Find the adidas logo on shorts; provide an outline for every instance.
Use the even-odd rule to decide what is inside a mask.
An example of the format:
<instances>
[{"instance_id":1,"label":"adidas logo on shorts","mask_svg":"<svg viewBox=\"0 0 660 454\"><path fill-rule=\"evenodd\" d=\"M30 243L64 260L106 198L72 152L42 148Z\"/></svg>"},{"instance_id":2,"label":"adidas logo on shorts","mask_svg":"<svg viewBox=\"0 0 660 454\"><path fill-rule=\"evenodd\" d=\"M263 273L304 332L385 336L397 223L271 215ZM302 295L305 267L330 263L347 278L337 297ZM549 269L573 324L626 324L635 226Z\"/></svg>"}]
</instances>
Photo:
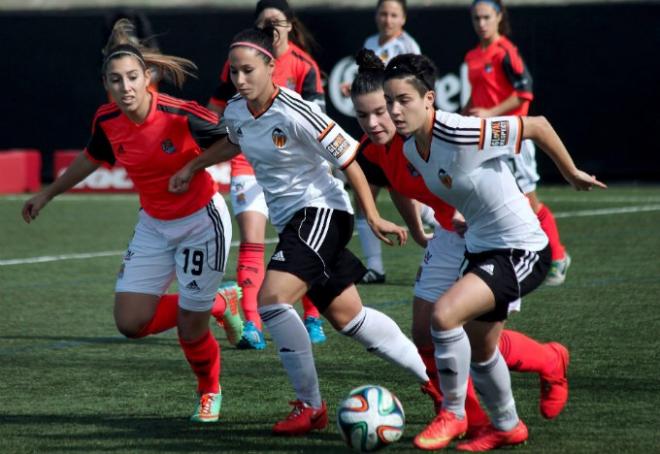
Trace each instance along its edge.
<instances>
[{"instance_id":1,"label":"adidas logo on shorts","mask_svg":"<svg viewBox=\"0 0 660 454\"><path fill-rule=\"evenodd\" d=\"M284 262L285 260L284 254L282 250L278 251L271 257L271 260Z\"/></svg>"},{"instance_id":2,"label":"adidas logo on shorts","mask_svg":"<svg viewBox=\"0 0 660 454\"><path fill-rule=\"evenodd\" d=\"M194 279L193 281L192 281L186 285L186 289L188 290L195 291L200 291L200 289L198 285Z\"/></svg>"},{"instance_id":3,"label":"adidas logo on shorts","mask_svg":"<svg viewBox=\"0 0 660 454\"><path fill-rule=\"evenodd\" d=\"M494 264L484 264L479 267L479 268L483 270L492 276L494 272Z\"/></svg>"}]
</instances>

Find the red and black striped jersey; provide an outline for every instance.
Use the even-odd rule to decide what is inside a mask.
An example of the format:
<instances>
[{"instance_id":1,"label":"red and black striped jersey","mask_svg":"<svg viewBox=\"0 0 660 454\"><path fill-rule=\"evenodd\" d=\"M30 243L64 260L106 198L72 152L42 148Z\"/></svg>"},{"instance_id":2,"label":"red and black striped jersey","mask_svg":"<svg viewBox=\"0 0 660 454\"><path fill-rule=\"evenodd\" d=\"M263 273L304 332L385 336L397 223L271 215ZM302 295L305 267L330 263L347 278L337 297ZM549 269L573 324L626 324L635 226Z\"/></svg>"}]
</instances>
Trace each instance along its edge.
<instances>
[{"instance_id":1,"label":"red and black striped jersey","mask_svg":"<svg viewBox=\"0 0 660 454\"><path fill-rule=\"evenodd\" d=\"M162 93L151 92L152 99L149 113L141 124L133 123L114 103L102 105L97 111L93 122L92 135L85 152L90 160L109 166L119 163L126 168L128 176L132 179L139 194L141 205L149 215L159 219L168 220L184 217L205 206L218 189L208 172L198 172L192 179L189 190L183 194L173 194L168 191L169 179L188 162L200 154L202 150L226 135L226 129L220 125L218 115L192 101L181 100Z\"/></svg>"},{"instance_id":2,"label":"red and black striped jersey","mask_svg":"<svg viewBox=\"0 0 660 454\"><path fill-rule=\"evenodd\" d=\"M472 89L471 101L473 107L490 108L501 103L514 93L525 102L518 108L503 115L527 115L530 103L533 99L533 82L530 74L516 47L506 37L502 36L483 49L480 44L466 54L465 61L468 68L468 76Z\"/></svg>"}]
</instances>

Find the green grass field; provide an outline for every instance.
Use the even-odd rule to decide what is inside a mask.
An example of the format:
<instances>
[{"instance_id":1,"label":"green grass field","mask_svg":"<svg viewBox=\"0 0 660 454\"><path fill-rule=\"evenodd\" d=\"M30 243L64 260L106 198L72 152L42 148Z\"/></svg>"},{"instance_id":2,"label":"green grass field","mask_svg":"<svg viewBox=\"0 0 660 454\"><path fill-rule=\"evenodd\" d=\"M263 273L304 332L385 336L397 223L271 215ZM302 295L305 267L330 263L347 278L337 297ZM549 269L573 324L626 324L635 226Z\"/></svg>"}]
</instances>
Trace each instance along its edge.
<instances>
[{"instance_id":1,"label":"green grass field","mask_svg":"<svg viewBox=\"0 0 660 454\"><path fill-rule=\"evenodd\" d=\"M346 450L333 423L327 431L293 439L272 438L269 433L272 423L289 412L287 401L294 397L272 344L263 352L239 351L228 345L222 332L213 328L223 348L223 414L220 424L202 427L190 425L188 418L194 408L194 380L173 331L139 341L124 340L115 329L112 316L114 278L136 218L137 199L125 196L71 196L57 198L33 225L26 226L18 215L25 197L0 197L0 453L185 452L220 453L271 452L335 453ZM564 242L574 259L566 284L558 288L541 288L525 299L522 313L511 318L509 326L543 341L557 340L570 347L572 358L569 372L571 393L565 412L555 421L544 421L538 411L538 377L513 373L514 390L520 414L530 427L530 442L518 452L543 453L660 452L660 187L614 187L606 191L579 194L567 188L544 188L540 194L556 213ZM407 375L363 351L357 344L326 328L328 343L314 348L322 391L332 412L349 389L368 382L384 385L399 395L408 416L404 439L388 449L392 452L413 452L411 438L433 417L430 402ZM423 251L412 243L402 248L385 248L388 285L360 287L364 303L387 312L409 333L413 278ZM24 263L27 258L88 253L93 257ZM385 216L395 217L383 199L378 203ZM234 249L228 276L235 274ZM356 239L351 246L359 251Z\"/></svg>"}]
</instances>

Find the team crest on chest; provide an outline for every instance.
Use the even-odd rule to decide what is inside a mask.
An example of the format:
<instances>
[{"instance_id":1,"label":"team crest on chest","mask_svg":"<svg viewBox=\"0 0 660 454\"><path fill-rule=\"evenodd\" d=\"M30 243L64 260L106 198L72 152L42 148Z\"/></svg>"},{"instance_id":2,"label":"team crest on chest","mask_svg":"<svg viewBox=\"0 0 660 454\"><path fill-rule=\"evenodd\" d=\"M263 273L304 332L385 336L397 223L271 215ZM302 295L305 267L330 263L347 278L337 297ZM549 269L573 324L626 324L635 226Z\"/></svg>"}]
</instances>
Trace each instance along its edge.
<instances>
[{"instance_id":1,"label":"team crest on chest","mask_svg":"<svg viewBox=\"0 0 660 454\"><path fill-rule=\"evenodd\" d=\"M438 176L441 182L447 189L451 189L452 185L452 178L445 170L441 168L438 172Z\"/></svg>"},{"instance_id":2,"label":"team crest on chest","mask_svg":"<svg viewBox=\"0 0 660 454\"><path fill-rule=\"evenodd\" d=\"M279 128L275 128L272 133L272 139L275 146L280 149L284 147L287 141L287 137L284 132L280 129Z\"/></svg>"},{"instance_id":3,"label":"team crest on chest","mask_svg":"<svg viewBox=\"0 0 660 454\"><path fill-rule=\"evenodd\" d=\"M488 73L492 72L493 68L492 64L488 63L486 63L484 69L486 73Z\"/></svg>"},{"instance_id":4,"label":"team crest on chest","mask_svg":"<svg viewBox=\"0 0 660 454\"><path fill-rule=\"evenodd\" d=\"M173 154L176 150L176 148L173 143L171 139L166 139L161 143L161 147L164 152L168 154Z\"/></svg>"}]
</instances>

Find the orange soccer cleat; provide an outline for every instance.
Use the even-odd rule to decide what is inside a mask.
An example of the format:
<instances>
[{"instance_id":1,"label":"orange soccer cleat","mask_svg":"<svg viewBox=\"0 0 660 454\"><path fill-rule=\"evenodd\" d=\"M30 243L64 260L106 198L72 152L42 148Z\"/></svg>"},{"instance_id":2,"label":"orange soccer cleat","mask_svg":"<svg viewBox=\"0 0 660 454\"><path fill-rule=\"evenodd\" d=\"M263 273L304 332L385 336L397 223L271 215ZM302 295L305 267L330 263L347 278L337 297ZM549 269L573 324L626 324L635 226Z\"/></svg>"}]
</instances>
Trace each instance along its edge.
<instances>
[{"instance_id":1,"label":"orange soccer cleat","mask_svg":"<svg viewBox=\"0 0 660 454\"><path fill-rule=\"evenodd\" d=\"M414 446L423 450L438 450L446 447L455 439L464 436L468 427L468 423L467 418L460 419L453 413L445 409L443 409L426 428L415 437L413 441Z\"/></svg>"},{"instance_id":2,"label":"orange soccer cleat","mask_svg":"<svg viewBox=\"0 0 660 454\"><path fill-rule=\"evenodd\" d=\"M278 435L292 436L305 434L313 430L320 430L326 428L328 424L328 419L326 403L323 400L321 408L316 409L299 400L288 402L294 407L286 419L277 422L273 427L273 434Z\"/></svg>"},{"instance_id":3,"label":"orange soccer cleat","mask_svg":"<svg viewBox=\"0 0 660 454\"><path fill-rule=\"evenodd\" d=\"M567 370L569 362L569 352L564 346L556 342L551 342L544 345L557 353L557 366L555 372L552 376L541 376L541 386L540 411L543 417L547 419L553 419L558 416L563 409L568 399L568 391Z\"/></svg>"},{"instance_id":4,"label":"orange soccer cleat","mask_svg":"<svg viewBox=\"0 0 660 454\"><path fill-rule=\"evenodd\" d=\"M467 441L460 443L456 446L456 450L460 451L475 452L480 452L487 451L507 446L512 446L525 443L528 438L528 430L525 424L520 420L515 428L509 431L500 431L491 425L484 428L473 438Z\"/></svg>"}]
</instances>

